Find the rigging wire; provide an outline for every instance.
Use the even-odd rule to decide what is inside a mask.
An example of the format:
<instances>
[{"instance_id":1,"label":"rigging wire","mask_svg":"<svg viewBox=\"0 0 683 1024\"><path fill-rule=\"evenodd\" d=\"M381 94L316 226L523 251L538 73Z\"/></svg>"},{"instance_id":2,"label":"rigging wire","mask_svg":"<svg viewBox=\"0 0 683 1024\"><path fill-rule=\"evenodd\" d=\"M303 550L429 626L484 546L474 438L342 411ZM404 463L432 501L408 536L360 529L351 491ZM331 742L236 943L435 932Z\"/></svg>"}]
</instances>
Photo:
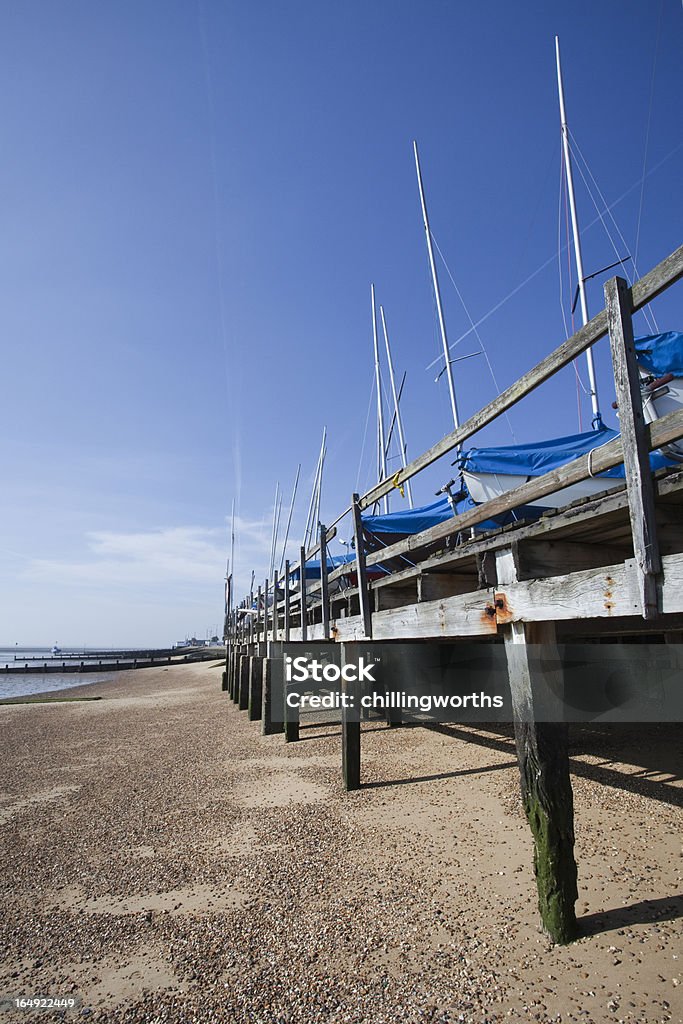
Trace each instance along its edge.
<instances>
[{"instance_id":1,"label":"rigging wire","mask_svg":"<svg viewBox=\"0 0 683 1024\"><path fill-rule=\"evenodd\" d=\"M551 256L499 301L475 323L474 327L480 326L536 277L557 259L554 251ZM647 179L683 148L683 141L675 146L645 174ZM609 212L618 205L636 189L640 186L641 182L639 178L606 208ZM471 327L454 341L449 343L449 350L454 348L473 332L475 328ZM601 220L599 215L586 225L584 231L588 230ZM430 369L443 359L443 353L428 365L425 369Z\"/></svg>"},{"instance_id":2,"label":"rigging wire","mask_svg":"<svg viewBox=\"0 0 683 1024\"><path fill-rule=\"evenodd\" d=\"M469 310L459 289L456 283L452 273L433 233L430 231L435 246L463 308L482 350L497 394L501 393L493 368L482 338L470 314ZM508 412L507 411L504 415L509 427L513 440L517 441ZM456 346L450 345L449 351Z\"/></svg>"},{"instance_id":3,"label":"rigging wire","mask_svg":"<svg viewBox=\"0 0 683 1024\"><path fill-rule=\"evenodd\" d=\"M655 76L659 49L664 7L664 0L661 0L660 10L651 77L649 99L648 112L642 171L640 196L637 222L635 246L633 256L634 266L636 265L638 254L642 213L644 197L645 175L648 153L654 91Z\"/></svg>"},{"instance_id":4,"label":"rigging wire","mask_svg":"<svg viewBox=\"0 0 683 1024\"><path fill-rule=\"evenodd\" d=\"M603 216L581 165L583 164L596 192L613 224L617 234L624 248L628 250L628 246L618 225L609 208L585 157L573 136L572 135L573 151L581 158L576 162L585 186L598 214L601 222L618 260L620 260L620 254ZM643 307L642 311L649 326L654 333L659 330L653 311ZM634 259L633 262L634 273L632 278L627 268L624 265L624 272L629 284L632 285L634 279L640 275Z\"/></svg>"},{"instance_id":5,"label":"rigging wire","mask_svg":"<svg viewBox=\"0 0 683 1024\"><path fill-rule=\"evenodd\" d=\"M375 391L374 370L371 376L370 394L361 449L356 479L355 492L360 494L359 486L362 467L369 423L370 414Z\"/></svg>"}]
</instances>

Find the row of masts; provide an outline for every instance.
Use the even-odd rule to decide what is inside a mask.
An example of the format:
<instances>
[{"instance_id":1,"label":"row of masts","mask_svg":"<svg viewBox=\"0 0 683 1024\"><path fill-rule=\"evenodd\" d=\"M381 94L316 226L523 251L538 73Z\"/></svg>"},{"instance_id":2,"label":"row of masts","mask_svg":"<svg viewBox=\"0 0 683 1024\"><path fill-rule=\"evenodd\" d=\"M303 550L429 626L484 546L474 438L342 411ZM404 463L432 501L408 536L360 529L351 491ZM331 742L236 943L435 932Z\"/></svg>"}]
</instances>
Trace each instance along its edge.
<instances>
[{"instance_id":1,"label":"row of masts","mask_svg":"<svg viewBox=\"0 0 683 1024\"><path fill-rule=\"evenodd\" d=\"M400 406L400 401L405 375L399 389L397 389L384 308L381 304L379 309L393 404L393 414L389 429L385 431L382 376L380 361L375 286L371 284L371 297L377 432L377 482L387 479L389 451L394 425L397 429L399 454L403 469L407 464L407 446ZM460 422L452 364L456 361L451 356L426 201L417 143L413 140L413 147L418 187L444 363L440 376L446 375L454 430L458 429ZM564 164L572 227L574 252L583 326L589 322L589 316L574 187L569 132L566 113L558 36L555 40L557 80ZM326 455L327 431L324 427L304 531L302 549L308 550L315 536L320 517L323 472ZM592 349L588 348L586 352L590 397L594 429L602 426ZM279 481L276 486L270 554L269 579L274 576L282 498ZM226 581L226 615L231 609L231 582L234 563L234 504L233 500L230 557ZM301 466L299 464L292 493L279 570L283 567ZM405 488L409 505L413 509L413 500L410 481L406 481ZM382 500L384 514L389 512L389 498L385 495Z\"/></svg>"}]
</instances>

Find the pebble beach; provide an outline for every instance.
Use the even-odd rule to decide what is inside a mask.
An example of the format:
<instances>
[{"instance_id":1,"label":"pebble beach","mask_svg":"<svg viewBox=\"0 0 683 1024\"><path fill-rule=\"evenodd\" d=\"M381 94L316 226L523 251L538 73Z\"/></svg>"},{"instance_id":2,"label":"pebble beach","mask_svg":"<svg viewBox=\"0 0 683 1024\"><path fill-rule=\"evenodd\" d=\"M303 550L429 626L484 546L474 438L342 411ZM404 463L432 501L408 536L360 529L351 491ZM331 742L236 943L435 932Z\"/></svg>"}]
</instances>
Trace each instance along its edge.
<instances>
[{"instance_id":1,"label":"pebble beach","mask_svg":"<svg viewBox=\"0 0 683 1024\"><path fill-rule=\"evenodd\" d=\"M70 688L67 697L102 698L0 706L2 769L0 788L0 1021L60 1019L104 1022L229 1022L233 1024L343 1024L555 1022L678 1024L683 1020L683 850L681 846L683 755L676 725L633 726L572 732L570 751L575 802L581 938L567 947L553 946L539 929L531 836L521 809L514 742L509 729L448 725L389 729L381 721L363 724L361 791L342 791L339 727L333 722L303 723L300 743L285 745L281 736L263 737L221 690L222 665L210 663L128 672L91 686ZM11 1000L23 997L74 999L69 1010L20 1010Z\"/></svg>"}]
</instances>

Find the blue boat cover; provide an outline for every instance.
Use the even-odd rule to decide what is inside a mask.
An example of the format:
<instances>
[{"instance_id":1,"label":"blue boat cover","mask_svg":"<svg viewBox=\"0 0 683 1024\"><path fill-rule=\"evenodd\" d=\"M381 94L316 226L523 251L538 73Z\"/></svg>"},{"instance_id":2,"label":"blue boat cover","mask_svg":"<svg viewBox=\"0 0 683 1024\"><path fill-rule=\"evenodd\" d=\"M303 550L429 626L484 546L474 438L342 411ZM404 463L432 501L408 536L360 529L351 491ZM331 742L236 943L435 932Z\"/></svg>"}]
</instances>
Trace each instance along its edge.
<instances>
[{"instance_id":1,"label":"blue boat cover","mask_svg":"<svg viewBox=\"0 0 683 1024\"><path fill-rule=\"evenodd\" d=\"M363 524L372 534L397 534L410 535L419 533L437 524L453 518L453 513L448 499L444 497L429 505L411 509L406 509L382 515L372 515L365 512L362 516ZM484 521L474 528L478 531L492 530L524 517L525 507L506 513L498 517ZM467 495L456 501L457 514L461 514L477 506L468 494ZM539 514L535 511L532 515Z\"/></svg>"},{"instance_id":2,"label":"blue boat cover","mask_svg":"<svg viewBox=\"0 0 683 1024\"><path fill-rule=\"evenodd\" d=\"M671 372L675 376L683 376L683 333L671 331L669 332L645 336L635 339L638 363L648 371L658 377Z\"/></svg>"},{"instance_id":3,"label":"blue boat cover","mask_svg":"<svg viewBox=\"0 0 683 1024\"><path fill-rule=\"evenodd\" d=\"M328 573L339 566L355 560L355 553L347 553L340 555L328 555L327 560ZM319 580L321 575L321 559L314 559L306 561L306 580ZM290 573L290 580L297 581L300 579L300 570L297 568Z\"/></svg>"},{"instance_id":4,"label":"blue boat cover","mask_svg":"<svg viewBox=\"0 0 683 1024\"><path fill-rule=\"evenodd\" d=\"M503 447L473 448L462 454L460 462L462 469L474 473L517 475L528 477L540 476L600 447L619 436L618 432L604 426L599 429L549 440ZM670 460L656 452L651 454L650 461L653 470L673 464ZM622 464L598 475L611 478L624 476L624 466Z\"/></svg>"}]
</instances>

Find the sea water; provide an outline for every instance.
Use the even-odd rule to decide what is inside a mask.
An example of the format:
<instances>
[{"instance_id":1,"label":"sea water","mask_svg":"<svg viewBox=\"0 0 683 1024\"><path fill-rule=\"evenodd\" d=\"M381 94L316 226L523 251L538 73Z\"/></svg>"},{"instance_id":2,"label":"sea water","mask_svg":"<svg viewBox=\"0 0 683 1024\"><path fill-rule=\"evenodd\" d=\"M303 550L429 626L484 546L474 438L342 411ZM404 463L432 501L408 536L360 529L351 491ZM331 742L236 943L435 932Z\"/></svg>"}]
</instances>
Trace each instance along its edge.
<instances>
[{"instance_id":1,"label":"sea water","mask_svg":"<svg viewBox=\"0 0 683 1024\"><path fill-rule=\"evenodd\" d=\"M12 698L16 699L38 693L49 692L76 687L111 679L114 673L110 672L56 673L42 673L37 668L44 663L60 663L60 656L53 656L50 648L32 648L15 646L0 648L0 669L8 666L11 672L0 671L0 699ZM60 648L60 655L77 654L82 656L82 660L88 661L88 648ZM32 666L31 658L40 658L36 664L36 672L12 672L13 667L23 669L25 665ZM69 659L66 664L73 664L73 660Z\"/></svg>"}]
</instances>

